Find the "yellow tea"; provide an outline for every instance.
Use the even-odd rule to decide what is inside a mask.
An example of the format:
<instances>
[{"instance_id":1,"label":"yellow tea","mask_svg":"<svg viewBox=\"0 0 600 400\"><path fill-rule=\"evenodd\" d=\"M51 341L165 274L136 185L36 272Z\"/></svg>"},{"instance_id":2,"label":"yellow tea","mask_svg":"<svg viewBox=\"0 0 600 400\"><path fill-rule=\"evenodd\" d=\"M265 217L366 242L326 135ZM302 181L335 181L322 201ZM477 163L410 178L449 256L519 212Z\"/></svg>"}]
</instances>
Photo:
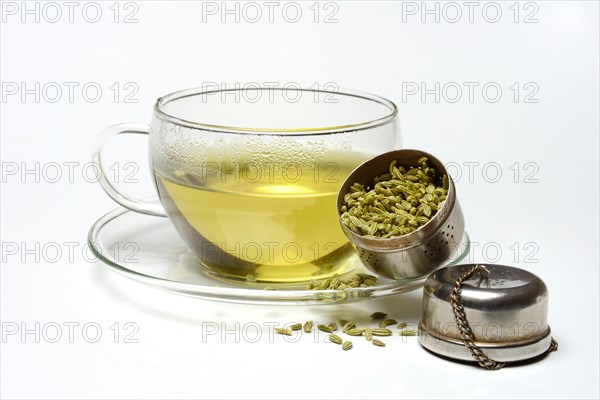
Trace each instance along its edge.
<instances>
[{"instance_id":1,"label":"yellow tea","mask_svg":"<svg viewBox=\"0 0 600 400\"><path fill-rule=\"evenodd\" d=\"M162 202L177 230L202 263L226 276L269 282L291 282L323 277L347 271L351 266L352 249L340 227L336 207L336 197L343 180L360 161L344 163L325 163L308 166L255 164L251 163L235 166L209 165L200 173L192 174L179 171L169 174L154 171Z\"/></svg>"}]
</instances>

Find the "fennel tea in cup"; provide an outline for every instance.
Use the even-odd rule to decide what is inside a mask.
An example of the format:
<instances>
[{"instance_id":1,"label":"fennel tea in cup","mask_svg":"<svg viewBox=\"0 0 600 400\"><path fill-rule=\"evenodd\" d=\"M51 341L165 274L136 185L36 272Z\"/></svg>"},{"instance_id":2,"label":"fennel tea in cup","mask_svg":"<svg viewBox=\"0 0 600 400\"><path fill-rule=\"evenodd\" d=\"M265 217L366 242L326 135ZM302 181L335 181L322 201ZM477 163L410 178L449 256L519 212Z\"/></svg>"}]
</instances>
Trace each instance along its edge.
<instances>
[{"instance_id":1,"label":"fennel tea in cup","mask_svg":"<svg viewBox=\"0 0 600 400\"><path fill-rule=\"evenodd\" d=\"M111 136L127 133L149 135L149 161L161 204L134 199L118 191L104 173L100 180L103 188L118 203L134 211L156 216L168 216L181 237L207 271L224 278L277 283L296 282L326 277L352 270L358 262L351 247L338 222L336 198L343 181L356 166L375 155L401 147L396 106L390 101L374 95L346 90L337 91L294 88L254 87L224 87L216 90L190 89L163 96L156 101L150 125L120 124L107 128L101 135L93 159L101 165L102 144Z\"/></svg>"}]
</instances>

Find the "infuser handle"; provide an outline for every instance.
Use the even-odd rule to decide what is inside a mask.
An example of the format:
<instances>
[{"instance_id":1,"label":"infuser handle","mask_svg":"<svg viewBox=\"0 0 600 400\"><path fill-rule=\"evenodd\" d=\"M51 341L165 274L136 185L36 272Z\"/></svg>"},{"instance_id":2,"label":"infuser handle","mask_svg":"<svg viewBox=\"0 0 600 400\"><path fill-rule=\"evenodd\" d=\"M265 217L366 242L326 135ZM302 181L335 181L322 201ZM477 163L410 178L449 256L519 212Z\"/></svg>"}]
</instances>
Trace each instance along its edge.
<instances>
[{"instance_id":1,"label":"infuser handle","mask_svg":"<svg viewBox=\"0 0 600 400\"><path fill-rule=\"evenodd\" d=\"M93 162L99 166L100 172L99 183L107 194L117 203L133 211L144 214L155 216L166 217L163 207L159 204L133 198L125 194L118 191L113 182L108 179L105 168L102 163L102 153L104 146L108 140L114 136L125 134L149 134L149 126L144 124L124 123L120 123L109 127L103 130L99 135L94 146L92 157Z\"/></svg>"}]
</instances>

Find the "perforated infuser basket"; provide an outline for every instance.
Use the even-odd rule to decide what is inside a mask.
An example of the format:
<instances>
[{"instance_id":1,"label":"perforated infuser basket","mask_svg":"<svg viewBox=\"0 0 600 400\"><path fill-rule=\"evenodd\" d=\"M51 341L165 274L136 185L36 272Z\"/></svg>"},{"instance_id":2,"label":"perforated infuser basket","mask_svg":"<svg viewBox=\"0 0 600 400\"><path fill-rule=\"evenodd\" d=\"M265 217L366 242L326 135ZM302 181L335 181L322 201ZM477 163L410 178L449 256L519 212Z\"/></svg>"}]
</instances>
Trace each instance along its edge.
<instances>
[{"instance_id":1,"label":"perforated infuser basket","mask_svg":"<svg viewBox=\"0 0 600 400\"><path fill-rule=\"evenodd\" d=\"M337 199L337 209L343 231L349 239L361 261L367 268L379 275L394 279L414 279L423 278L437 268L447 264L455 255L460 254L461 247L465 245L465 226L464 217L456 195L455 185L443 164L435 157L423 151L406 149L384 153L365 162L356 168L347 178L340 190ZM448 191L446 199L440 209L427 223L411 233L396 238L370 238L359 235L348 228L341 218L340 211L345 197L353 184L358 182L367 187L372 187L374 178L389 171L390 162L397 160L396 166L413 167L418 166L418 159L427 156L429 165L435 169L438 177L448 175Z\"/></svg>"}]
</instances>

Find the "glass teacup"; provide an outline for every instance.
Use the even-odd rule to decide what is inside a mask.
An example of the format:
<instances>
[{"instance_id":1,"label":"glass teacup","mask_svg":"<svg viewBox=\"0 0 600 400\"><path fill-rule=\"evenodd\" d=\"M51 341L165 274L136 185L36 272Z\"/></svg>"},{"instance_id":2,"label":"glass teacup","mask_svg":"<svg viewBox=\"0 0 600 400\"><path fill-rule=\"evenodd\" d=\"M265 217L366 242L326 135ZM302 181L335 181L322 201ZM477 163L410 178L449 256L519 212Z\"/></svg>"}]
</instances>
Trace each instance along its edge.
<instances>
[{"instance_id":1,"label":"glass teacup","mask_svg":"<svg viewBox=\"0 0 600 400\"><path fill-rule=\"evenodd\" d=\"M100 136L93 158L101 167L102 145L109 137L123 133L149 134L149 161L161 204L134 199L118 191L103 172L100 182L105 191L118 203L134 211L156 216L168 216L182 238L204 267L224 278L269 282L295 282L321 278L350 271L357 263L352 248L340 227L335 207L337 193L344 180L357 165L378 154L400 148L401 140L397 120L397 108L392 102L378 96L348 90L338 91L292 88L255 87L251 88L229 87L216 90L189 89L167 95L156 100L151 125L121 124L109 127Z\"/></svg>"}]
</instances>

